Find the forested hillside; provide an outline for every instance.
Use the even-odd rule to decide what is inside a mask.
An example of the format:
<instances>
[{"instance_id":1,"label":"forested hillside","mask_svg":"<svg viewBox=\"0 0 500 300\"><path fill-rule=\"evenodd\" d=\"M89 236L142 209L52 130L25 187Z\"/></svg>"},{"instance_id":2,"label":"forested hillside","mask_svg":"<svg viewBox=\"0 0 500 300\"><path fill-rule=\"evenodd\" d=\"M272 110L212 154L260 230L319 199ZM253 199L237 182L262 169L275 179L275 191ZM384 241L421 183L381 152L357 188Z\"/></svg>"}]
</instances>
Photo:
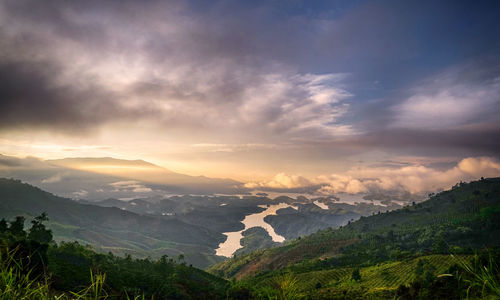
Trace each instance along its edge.
<instances>
[{"instance_id":1,"label":"forested hillside","mask_svg":"<svg viewBox=\"0 0 500 300\"><path fill-rule=\"evenodd\" d=\"M296 280L297 290L308 291L304 294L310 294L312 290L318 295L329 295L357 289L362 298L363 293L376 288L388 289L390 295L394 294L398 285L407 284L417 277L402 274L411 274L419 257L425 257L431 255L448 255L441 260L449 262L449 254L455 254L456 260L444 265L436 265L437 261L429 256L433 279L458 260L490 248L494 254L500 243L500 178L492 178L469 183L459 183L450 190L434 195L424 202L407 206L400 210L363 217L359 220L341 228L325 230L290 242L284 246L239 256L214 266L209 269L214 274L228 278L236 278L248 283L250 287L259 286L271 286L275 279L286 274ZM371 285L367 279L361 285L351 281L352 270L360 270L361 277L394 278ZM310 290L312 278L316 278L315 289ZM409 269L399 274L392 274L405 268Z\"/></svg>"},{"instance_id":2,"label":"forested hillside","mask_svg":"<svg viewBox=\"0 0 500 300\"><path fill-rule=\"evenodd\" d=\"M174 217L143 215L113 207L104 207L78 203L69 199L59 197L19 181L8 179L0 179L0 218L13 218L21 214L29 220L45 211L51 219L47 226L53 231L56 241L77 241L90 244L104 252L110 251L121 256L126 253L142 257L150 256L157 258L165 254L176 256L180 254L185 255L188 262L204 268L217 260L214 249L226 238L221 234L205 227L184 222Z\"/></svg>"},{"instance_id":3,"label":"forested hillside","mask_svg":"<svg viewBox=\"0 0 500 300\"><path fill-rule=\"evenodd\" d=\"M52 232L43 225L48 220L46 213L33 218L31 228L24 230L24 217L20 216L8 221L3 218L0 222L0 299L113 299L217 299L225 296L228 283L222 279L186 264L182 255L176 258L171 258L165 255L157 260L132 258L130 255L119 257L112 254L98 254L88 246L84 246L76 242L63 242L57 245L52 239Z\"/></svg>"}]
</instances>

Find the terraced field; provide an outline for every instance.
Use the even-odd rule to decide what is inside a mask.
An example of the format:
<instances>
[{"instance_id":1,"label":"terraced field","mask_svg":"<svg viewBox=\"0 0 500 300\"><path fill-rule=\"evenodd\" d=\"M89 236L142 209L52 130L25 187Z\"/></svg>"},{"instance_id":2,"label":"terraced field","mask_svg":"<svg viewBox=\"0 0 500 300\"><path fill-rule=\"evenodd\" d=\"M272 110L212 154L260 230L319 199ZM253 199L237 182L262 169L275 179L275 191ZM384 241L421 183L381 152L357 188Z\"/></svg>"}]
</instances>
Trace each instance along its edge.
<instances>
[{"instance_id":1,"label":"terraced field","mask_svg":"<svg viewBox=\"0 0 500 300\"><path fill-rule=\"evenodd\" d=\"M296 276L301 290L305 291L317 288L338 288L342 289L354 286L371 290L383 288L395 289L402 284L407 284L415 279L415 270L420 259L424 259L435 268L435 275L443 274L447 271L449 267L456 263L455 259L449 255L430 255L410 260L385 263L360 269L361 281L356 283L352 282L351 277L353 268L341 268L303 273Z\"/></svg>"},{"instance_id":2,"label":"terraced field","mask_svg":"<svg viewBox=\"0 0 500 300\"><path fill-rule=\"evenodd\" d=\"M300 284L300 289L304 291L315 289L318 283L320 283L322 287L327 286L333 283L338 282L342 280L350 278L352 272L352 268L338 268L338 269L318 271L299 274L296 276L297 280Z\"/></svg>"}]
</instances>

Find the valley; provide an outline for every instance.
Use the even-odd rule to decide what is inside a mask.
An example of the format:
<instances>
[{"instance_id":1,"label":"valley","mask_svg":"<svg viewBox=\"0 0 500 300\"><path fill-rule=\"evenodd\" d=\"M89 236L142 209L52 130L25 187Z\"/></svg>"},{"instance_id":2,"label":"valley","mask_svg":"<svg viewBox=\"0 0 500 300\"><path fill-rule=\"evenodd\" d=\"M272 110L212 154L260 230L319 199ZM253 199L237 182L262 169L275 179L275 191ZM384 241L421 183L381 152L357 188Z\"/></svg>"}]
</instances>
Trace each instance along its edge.
<instances>
[{"instance_id":1,"label":"valley","mask_svg":"<svg viewBox=\"0 0 500 300\"><path fill-rule=\"evenodd\" d=\"M91 204L58 197L16 180L0 178L0 217L10 219L21 215L32 221L39 213L46 212L51 220L46 224L53 233L55 241L61 245L75 241L104 253L111 252L120 257L149 257L156 259L178 256L182 263L204 268L214 275L229 280L237 280L237 286L259 300L266 293L279 293L281 288L275 285L281 282L294 285L294 292L302 298L327 299L336 295L348 295L353 299L368 297L392 297L423 278L417 269L422 265L428 272L429 282L439 282L439 274L444 274L456 265L462 264L486 248L497 249L500 245L500 239L492 238L500 234L498 221L500 188L500 177L468 183L459 183L451 190L432 195L428 200L388 212L374 212L369 216L360 215L368 204L358 204L360 210L345 211L346 203L328 203L328 210L304 197L294 199L281 196L275 199L259 196L175 196L155 202L143 199L125 201L109 199ZM355 271L360 274L361 281L353 280ZM229 214L234 218L221 218ZM419 288L436 288L428 286Z\"/></svg>"}]
</instances>

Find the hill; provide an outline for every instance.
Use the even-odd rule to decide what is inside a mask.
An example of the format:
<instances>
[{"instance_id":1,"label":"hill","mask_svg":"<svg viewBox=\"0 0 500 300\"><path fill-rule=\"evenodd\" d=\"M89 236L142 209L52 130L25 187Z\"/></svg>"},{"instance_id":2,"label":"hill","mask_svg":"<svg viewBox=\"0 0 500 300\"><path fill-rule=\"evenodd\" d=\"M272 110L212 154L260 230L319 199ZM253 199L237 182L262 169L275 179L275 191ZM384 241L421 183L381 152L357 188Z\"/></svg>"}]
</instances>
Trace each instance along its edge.
<instances>
[{"instance_id":1,"label":"hill","mask_svg":"<svg viewBox=\"0 0 500 300\"><path fill-rule=\"evenodd\" d=\"M468 253L481 248L500 245L500 239L491 237L500 237L500 178L478 180L469 184L459 183L450 190L432 196L427 200L418 204L410 205L398 210L362 218L338 229L327 229L303 238L294 240L281 247L258 251L245 255L241 255L211 267L209 271L221 276L240 279L272 272L287 270L297 274L332 268L351 267L365 267L388 261L396 261L429 254Z\"/></svg>"},{"instance_id":2,"label":"hill","mask_svg":"<svg viewBox=\"0 0 500 300\"><path fill-rule=\"evenodd\" d=\"M228 282L185 263L183 255L175 259L164 255L156 261L149 258L139 259L133 258L129 255L122 257L115 256L111 253L105 254L98 254L88 246L84 246L76 242L63 242L56 244L52 239L52 233L44 224L48 219L45 213L34 218L29 229L25 230L23 224L25 220L21 215L12 220L0 219L0 299L150 299L225 299Z\"/></svg>"},{"instance_id":3,"label":"hill","mask_svg":"<svg viewBox=\"0 0 500 300\"><path fill-rule=\"evenodd\" d=\"M69 199L59 197L19 181L10 179L0 179L0 218L11 219L20 214L30 219L44 212L48 214L50 219L49 228L53 230L56 241L67 240L75 240L93 245L98 250L120 254L128 253L141 257L149 256L156 257L166 254L173 256L184 254L187 262L200 267L205 267L217 260L214 249L226 238L221 234L205 227L186 223L174 217L162 216L143 215L113 207L104 207L87 204L81 204Z\"/></svg>"},{"instance_id":4,"label":"hill","mask_svg":"<svg viewBox=\"0 0 500 300\"><path fill-rule=\"evenodd\" d=\"M296 272L280 273L276 272L264 273L240 281L243 285L260 288L254 294L262 296L262 291L271 291L276 288L276 284L287 282L293 285L297 299L407 299L403 297L395 297L398 293L398 289L402 286L407 286L422 278L425 272L433 276L426 280L435 280L436 275L445 274L457 264L457 259L449 255L428 255L420 257L396 261L390 261L359 268L347 266L306 272ZM355 270L359 270L360 278L359 282L352 280L352 275ZM446 296L440 296L434 295L433 299L457 299L454 295Z\"/></svg>"}]
</instances>

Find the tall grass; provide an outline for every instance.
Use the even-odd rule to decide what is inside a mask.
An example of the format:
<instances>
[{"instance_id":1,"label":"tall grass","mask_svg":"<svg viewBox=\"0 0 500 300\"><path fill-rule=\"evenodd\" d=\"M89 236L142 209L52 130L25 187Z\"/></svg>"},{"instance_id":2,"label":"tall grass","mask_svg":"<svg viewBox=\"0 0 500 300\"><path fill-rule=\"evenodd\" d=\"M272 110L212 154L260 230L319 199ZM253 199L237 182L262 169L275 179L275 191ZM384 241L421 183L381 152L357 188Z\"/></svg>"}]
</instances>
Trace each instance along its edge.
<instances>
[{"instance_id":1,"label":"tall grass","mask_svg":"<svg viewBox=\"0 0 500 300\"><path fill-rule=\"evenodd\" d=\"M464 278L464 280L469 286L467 290L467 300L472 289L480 289L481 297L494 296L500 298L500 281L498 272L499 268L496 262L490 254L487 265L481 264L478 255L473 256L472 263L461 257L452 255L461 267L466 271L470 278Z\"/></svg>"},{"instance_id":2,"label":"tall grass","mask_svg":"<svg viewBox=\"0 0 500 300\"><path fill-rule=\"evenodd\" d=\"M22 259L16 258L17 248L11 250L7 249L0 251L0 300L8 300L39 299L46 300L50 299L59 300L73 299L84 300L102 300L108 298L108 294L104 288L106 275L99 273L95 274L90 270L91 283L90 286L78 292L67 292L70 294L60 293L51 293L49 280L48 276L32 276L32 269L28 270L23 266Z\"/></svg>"},{"instance_id":3,"label":"tall grass","mask_svg":"<svg viewBox=\"0 0 500 300\"><path fill-rule=\"evenodd\" d=\"M109 296L104 288L105 280L107 275L98 273L94 275L93 271L91 269L90 271L91 285L84 289L79 292L69 292L73 295L73 299L84 300L96 300L107 299Z\"/></svg>"},{"instance_id":4,"label":"tall grass","mask_svg":"<svg viewBox=\"0 0 500 300\"><path fill-rule=\"evenodd\" d=\"M48 281L43 278L38 278L41 276L32 276L32 270L25 270L22 264L22 260L15 258L15 255L18 250L17 248L11 250L7 249L0 251L0 300L15 299L49 299L49 286Z\"/></svg>"}]
</instances>

